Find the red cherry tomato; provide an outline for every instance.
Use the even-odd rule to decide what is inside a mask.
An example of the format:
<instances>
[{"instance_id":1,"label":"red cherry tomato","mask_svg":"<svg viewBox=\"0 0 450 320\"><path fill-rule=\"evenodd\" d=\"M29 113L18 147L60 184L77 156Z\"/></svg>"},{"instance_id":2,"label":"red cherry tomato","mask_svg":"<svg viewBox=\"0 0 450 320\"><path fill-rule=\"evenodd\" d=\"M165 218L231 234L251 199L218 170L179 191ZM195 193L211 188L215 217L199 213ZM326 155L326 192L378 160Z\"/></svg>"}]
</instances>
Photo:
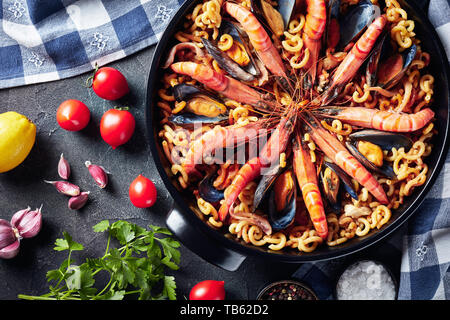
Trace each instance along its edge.
<instances>
[{"instance_id":1,"label":"red cherry tomato","mask_svg":"<svg viewBox=\"0 0 450 320\"><path fill-rule=\"evenodd\" d=\"M135 120L132 114L126 110L114 109L110 109L104 113L101 119L100 126L100 132L103 139L108 144L114 149L119 146L127 142L132 136L134 132L135 126Z\"/></svg>"},{"instance_id":2,"label":"red cherry tomato","mask_svg":"<svg viewBox=\"0 0 450 320\"><path fill-rule=\"evenodd\" d=\"M100 97L107 100L116 100L122 97L129 92L128 84L126 79L121 72L116 69L109 67L102 67L96 71L93 79L92 86L95 93Z\"/></svg>"},{"instance_id":3,"label":"red cherry tomato","mask_svg":"<svg viewBox=\"0 0 450 320\"><path fill-rule=\"evenodd\" d=\"M57 121L61 128L70 131L77 131L81 130L86 127L89 122L90 118L90 111L88 107L82 102L74 99L70 99L61 103L57 110L56 117Z\"/></svg>"},{"instance_id":4,"label":"red cherry tomato","mask_svg":"<svg viewBox=\"0 0 450 320\"><path fill-rule=\"evenodd\" d=\"M133 205L139 208L147 208L153 206L156 201L157 195L157 190L153 182L147 178L141 175L140 175L129 185L129 198Z\"/></svg>"},{"instance_id":5,"label":"red cherry tomato","mask_svg":"<svg viewBox=\"0 0 450 320\"><path fill-rule=\"evenodd\" d=\"M224 300L225 296L224 281L209 280L205 280L196 284L190 291L189 300Z\"/></svg>"}]
</instances>

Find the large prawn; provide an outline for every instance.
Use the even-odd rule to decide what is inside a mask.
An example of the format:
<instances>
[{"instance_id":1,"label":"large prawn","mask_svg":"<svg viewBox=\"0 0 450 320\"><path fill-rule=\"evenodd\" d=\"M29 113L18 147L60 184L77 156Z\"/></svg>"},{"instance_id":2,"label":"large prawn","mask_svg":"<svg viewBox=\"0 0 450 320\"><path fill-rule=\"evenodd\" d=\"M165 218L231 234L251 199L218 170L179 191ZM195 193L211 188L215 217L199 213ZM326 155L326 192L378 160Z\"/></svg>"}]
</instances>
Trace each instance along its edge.
<instances>
[{"instance_id":1,"label":"large prawn","mask_svg":"<svg viewBox=\"0 0 450 320\"><path fill-rule=\"evenodd\" d=\"M322 104L326 104L336 97L340 88L353 78L370 53L376 41L385 28L387 21L387 19L384 14L375 19L355 44L334 72L331 82L322 100Z\"/></svg>"},{"instance_id":2,"label":"large prawn","mask_svg":"<svg viewBox=\"0 0 450 320\"><path fill-rule=\"evenodd\" d=\"M308 148L303 140L301 139L300 134L297 134L293 150L294 154L293 163L294 170L302 193L305 205L309 213L312 222L316 230L321 238L325 239L328 234L328 227L323 203L317 179L317 174L316 169L311 159Z\"/></svg>"},{"instance_id":3,"label":"large prawn","mask_svg":"<svg viewBox=\"0 0 450 320\"><path fill-rule=\"evenodd\" d=\"M322 109L317 109L316 112L323 116L338 119L348 123L352 125L384 131L399 132L412 132L423 128L434 116L434 112L429 108L422 109L418 112L413 114L379 110L362 107L327 107Z\"/></svg>"},{"instance_id":4,"label":"large prawn","mask_svg":"<svg viewBox=\"0 0 450 320\"><path fill-rule=\"evenodd\" d=\"M293 87L290 79L288 78L286 68L278 51L275 47L269 36L264 28L252 12L240 5L232 2L227 1L225 4L225 10L240 23L243 29L247 34L252 45L261 61L270 72L281 79L283 86L292 91Z\"/></svg>"},{"instance_id":5,"label":"large prawn","mask_svg":"<svg viewBox=\"0 0 450 320\"><path fill-rule=\"evenodd\" d=\"M307 0L307 14L305 22L304 32L302 37L305 45L308 49L310 54L308 62L304 67L310 69L311 83L314 84L316 77L317 63L321 47L321 39L326 26L326 6L324 0Z\"/></svg>"},{"instance_id":6,"label":"large prawn","mask_svg":"<svg viewBox=\"0 0 450 320\"><path fill-rule=\"evenodd\" d=\"M304 127L310 134L311 137L315 143L324 153L328 157L337 165L363 186L382 204L388 204L389 201L383 188L367 169L341 144L337 138L321 126L317 119L309 113L305 113L304 118L306 119Z\"/></svg>"},{"instance_id":7,"label":"large prawn","mask_svg":"<svg viewBox=\"0 0 450 320\"><path fill-rule=\"evenodd\" d=\"M202 134L200 137L193 141L182 163L182 166L188 175L197 174L196 165L202 163L203 158L214 153L218 150L222 151L225 148L230 148L236 145L248 142L256 138L261 134L267 133L266 129L262 130L260 125L256 123L252 123L245 126L238 126L234 125L223 127L218 125Z\"/></svg>"},{"instance_id":8,"label":"large prawn","mask_svg":"<svg viewBox=\"0 0 450 320\"><path fill-rule=\"evenodd\" d=\"M263 94L244 84L233 78L215 71L213 68L202 64L188 61L172 63L171 68L174 72L187 75L200 82L209 88L231 99L257 107L265 109L274 109L274 102L268 98L266 94Z\"/></svg>"},{"instance_id":9,"label":"large prawn","mask_svg":"<svg viewBox=\"0 0 450 320\"><path fill-rule=\"evenodd\" d=\"M247 184L260 176L263 168L268 168L279 161L279 156L286 148L288 144L289 138L293 130L295 123L295 116L293 121L290 116L284 116L281 120L262 149L259 155L251 159L241 167L228 188L226 189L223 202L221 204L219 211L219 217L222 222L227 218L229 211L233 204Z\"/></svg>"}]
</instances>

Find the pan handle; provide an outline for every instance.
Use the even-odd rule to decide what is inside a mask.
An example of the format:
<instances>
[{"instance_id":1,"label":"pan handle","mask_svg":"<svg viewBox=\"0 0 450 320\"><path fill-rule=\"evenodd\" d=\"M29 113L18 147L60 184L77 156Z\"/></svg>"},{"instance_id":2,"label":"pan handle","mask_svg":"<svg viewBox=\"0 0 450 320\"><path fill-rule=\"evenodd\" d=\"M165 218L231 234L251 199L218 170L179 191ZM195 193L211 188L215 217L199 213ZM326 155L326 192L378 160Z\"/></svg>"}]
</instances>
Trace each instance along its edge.
<instances>
[{"instance_id":1,"label":"pan handle","mask_svg":"<svg viewBox=\"0 0 450 320\"><path fill-rule=\"evenodd\" d=\"M224 247L222 244L208 236L200 229L196 228L194 224L189 224L189 222L182 214L179 208L178 209L175 205L166 217L166 224L169 229L187 248L208 262L227 271L236 271L245 259L247 257L243 255Z\"/></svg>"}]
</instances>

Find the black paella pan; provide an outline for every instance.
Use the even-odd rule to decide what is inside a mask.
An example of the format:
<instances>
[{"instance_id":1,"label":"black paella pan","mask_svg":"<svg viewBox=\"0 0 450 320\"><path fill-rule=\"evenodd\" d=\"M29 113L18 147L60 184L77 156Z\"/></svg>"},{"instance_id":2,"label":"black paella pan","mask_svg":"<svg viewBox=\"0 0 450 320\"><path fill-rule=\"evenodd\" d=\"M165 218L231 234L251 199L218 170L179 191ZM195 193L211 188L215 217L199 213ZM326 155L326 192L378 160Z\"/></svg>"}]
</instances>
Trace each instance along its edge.
<instances>
[{"instance_id":1,"label":"black paella pan","mask_svg":"<svg viewBox=\"0 0 450 320\"><path fill-rule=\"evenodd\" d=\"M149 142L152 154L160 175L166 187L174 200L174 208L167 214L166 221L168 228L175 234L186 247L207 261L224 269L232 271L236 270L248 255L254 255L267 259L283 262L300 263L331 259L354 253L368 247L384 238L396 230L416 212L422 202L431 188L444 164L448 150L449 140L448 136L450 107L449 100L450 93L449 88L450 75L448 62L444 49L436 32L426 16L426 0L417 5L414 1L399 0L400 5L408 12L409 17L415 21L415 31L422 44L423 49L430 54L431 60L428 71L435 77L434 101L432 107L436 115L435 127L439 133L433 137L434 150L426 160L429 167L427 180L420 188L416 188L399 209L393 211L390 221L379 230L372 230L367 236L354 238L336 247L321 246L311 253L301 253L296 250L291 252L286 251L278 252L264 248L248 245L233 238L229 238L222 232L213 229L200 219L190 207L196 203L192 193L187 193L180 187L170 171L170 164L166 159L158 135L160 128L158 110L156 104L157 90L163 71L161 67L165 60L170 49L175 43L174 33L180 28L183 17L191 11L199 1L193 0L188 0L183 3L170 22L159 42L154 54L147 85L147 103L146 118Z\"/></svg>"}]
</instances>

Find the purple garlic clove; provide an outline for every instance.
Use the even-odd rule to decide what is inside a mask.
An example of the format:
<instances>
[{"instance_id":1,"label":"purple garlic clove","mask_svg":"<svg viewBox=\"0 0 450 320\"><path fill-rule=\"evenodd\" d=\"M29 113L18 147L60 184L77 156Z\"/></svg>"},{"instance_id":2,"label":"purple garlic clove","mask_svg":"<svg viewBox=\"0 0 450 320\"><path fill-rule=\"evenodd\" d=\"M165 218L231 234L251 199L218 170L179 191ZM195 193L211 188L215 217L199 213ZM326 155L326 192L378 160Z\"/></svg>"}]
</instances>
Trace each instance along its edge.
<instances>
[{"instance_id":1,"label":"purple garlic clove","mask_svg":"<svg viewBox=\"0 0 450 320\"><path fill-rule=\"evenodd\" d=\"M14 257L18 254L20 245L19 238L12 225L6 220L0 219L0 258L5 259L9 259Z\"/></svg>"},{"instance_id":2,"label":"purple garlic clove","mask_svg":"<svg viewBox=\"0 0 450 320\"><path fill-rule=\"evenodd\" d=\"M19 239L16 239L13 243L8 246L1 249L0 250L0 258L3 259L10 259L15 257L19 253L20 247L20 243Z\"/></svg>"},{"instance_id":3,"label":"purple garlic clove","mask_svg":"<svg viewBox=\"0 0 450 320\"><path fill-rule=\"evenodd\" d=\"M21 210L15 213L12 217L10 223L12 227L16 227L20 222L25 215L29 212L30 212L31 208L29 206L28 208Z\"/></svg>"},{"instance_id":4,"label":"purple garlic clove","mask_svg":"<svg viewBox=\"0 0 450 320\"><path fill-rule=\"evenodd\" d=\"M85 191L87 192L81 192L80 195L79 195L75 197L71 197L68 202L68 208L73 210L77 210L81 209L85 205L88 200L89 191Z\"/></svg>"},{"instance_id":5,"label":"purple garlic clove","mask_svg":"<svg viewBox=\"0 0 450 320\"><path fill-rule=\"evenodd\" d=\"M13 243L16 239L17 238L13 228L11 224L7 221L3 219L0 219L0 249L1 249L8 246Z\"/></svg>"},{"instance_id":6,"label":"purple garlic clove","mask_svg":"<svg viewBox=\"0 0 450 320\"><path fill-rule=\"evenodd\" d=\"M97 185L101 188L105 188L108 182L108 178L107 171L101 166L95 165L90 162L91 161L86 161L85 164L89 171L91 175L94 179Z\"/></svg>"},{"instance_id":7,"label":"purple garlic clove","mask_svg":"<svg viewBox=\"0 0 450 320\"><path fill-rule=\"evenodd\" d=\"M58 192L70 196L78 196L80 193L80 188L77 186L73 184L66 181L50 181L44 180L44 182L54 185Z\"/></svg>"},{"instance_id":8,"label":"purple garlic clove","mask_svg":"<svg viewBox=\"0 0 450 320\"><path fill-rule=\"evenodd\" d=\"M63 156L63 154L61 154L60 159L58 165L58 173L61 178L67 180L69 177L71 172L69 163Z\"/></svg>"},{"instance_id":9,"label":"purple garlic clove","mask_svg":"<svg viewBox=\"0 0 450 320\"><path fill-rule=\"evenodd\" d=\"M42 205L41 208L31 211L29 207L26 209L16 212L13 216L11 220L11 224L19 233L20 237L25 238L29 238L33 237L37 235L41 229L42 223L42 215L41 213Z\"/></svg>"}]
</instances>

